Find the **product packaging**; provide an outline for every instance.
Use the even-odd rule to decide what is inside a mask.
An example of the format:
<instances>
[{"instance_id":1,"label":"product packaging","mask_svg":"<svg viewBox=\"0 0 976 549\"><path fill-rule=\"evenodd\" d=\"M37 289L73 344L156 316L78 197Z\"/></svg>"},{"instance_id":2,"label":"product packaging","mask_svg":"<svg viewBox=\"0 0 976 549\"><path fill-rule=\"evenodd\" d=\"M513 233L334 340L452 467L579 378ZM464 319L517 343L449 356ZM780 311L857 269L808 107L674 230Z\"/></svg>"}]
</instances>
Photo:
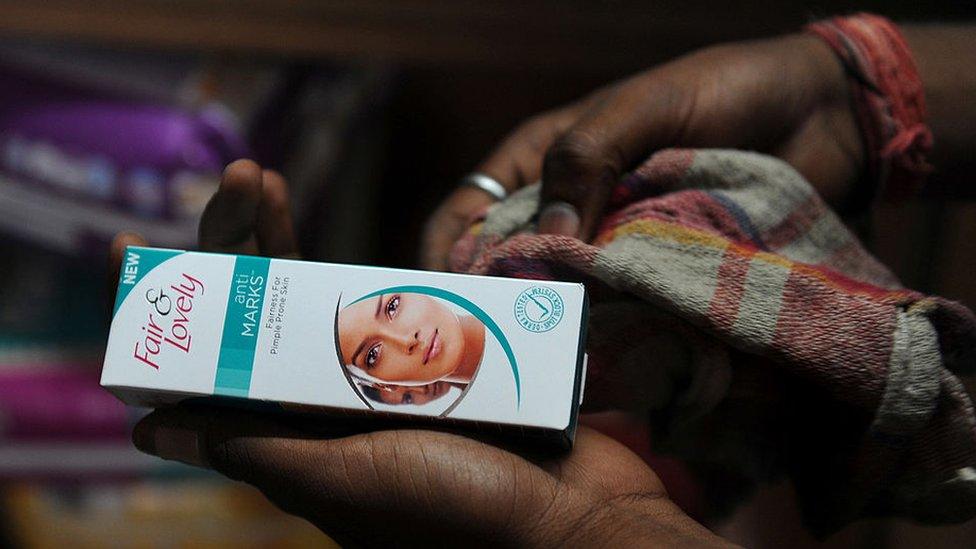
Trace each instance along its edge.
<instances>
[{"instance_id":1,"label":"product packaging","mask_svg":"<svg viewBox=\"0 0 976 549\"><path fill-rule=\"evenodd\" d=\"M327 415L403 415L429 423L446 422L461 428L488 429L567 447L572 444L583 389L586 294L582 284L465 275L138 247L129 247L124 255L101 384L129 405L158 406L193 397L219 397L269 402L285 410L319 411Z\"/></svg>"}]
</instances>

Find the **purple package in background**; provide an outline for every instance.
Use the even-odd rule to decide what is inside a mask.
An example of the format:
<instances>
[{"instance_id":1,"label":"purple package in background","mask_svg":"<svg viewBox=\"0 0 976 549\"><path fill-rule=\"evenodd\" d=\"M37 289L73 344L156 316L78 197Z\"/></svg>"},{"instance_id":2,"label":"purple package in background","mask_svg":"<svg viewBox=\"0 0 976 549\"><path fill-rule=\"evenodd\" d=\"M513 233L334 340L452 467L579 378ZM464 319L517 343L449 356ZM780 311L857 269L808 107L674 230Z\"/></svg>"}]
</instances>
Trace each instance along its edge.
<instances>
[{"instance_id":1,"label":"purple package in background","mask_svg":"<svg viewBox=\"0 0 976 549\"><path fill-rule=\"evenodd\" d=\"M6 366L0 372L0 443L47 440L60 441L111 440L128 441L130 429L130 411L97 385L97 375L74 366L29 364L21 368Z\"/></svg>"},{"instance_id":2,"label":"purple package in background","mask_svg":"<svg viewBox=\"0 0 976 549\"><path fill-rule=\"evenodd\" d=\"M230 161L248 154L247 146L234 129L233 116L217 106L194 112L174 106L153 103L99 89L92 89L73 81L33 72L22 65L0 63L0 207L13 218L3 228L29 238L44 240L58 248L69 249L94 236L101 240L119 230L136 229L157 242L181 243L193 240L197 216L216 185L221 169ZM27 227L29 220L50 226Z\"/></svg>"}]
</instances>

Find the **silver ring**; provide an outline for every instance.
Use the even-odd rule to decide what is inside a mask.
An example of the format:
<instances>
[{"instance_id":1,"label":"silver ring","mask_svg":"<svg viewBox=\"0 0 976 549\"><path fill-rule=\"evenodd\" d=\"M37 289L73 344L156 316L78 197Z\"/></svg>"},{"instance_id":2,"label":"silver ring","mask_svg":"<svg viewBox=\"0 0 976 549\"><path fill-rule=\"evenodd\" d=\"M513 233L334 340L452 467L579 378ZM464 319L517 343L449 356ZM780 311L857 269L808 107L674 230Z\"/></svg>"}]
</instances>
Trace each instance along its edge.
<instances>
[{"instance_id":1,"label":"silver ring","mask_svg":"<svg viewBox=\"0 0 976 549\"><path fill-rule=\"evenodd\" d=\"M482 190L496 200L501 201L507 197L508 193L504 186L496 180L482 173L475 172L464 177L461 181L460 186L470 186Z\"/></svg>"}]
</instances>

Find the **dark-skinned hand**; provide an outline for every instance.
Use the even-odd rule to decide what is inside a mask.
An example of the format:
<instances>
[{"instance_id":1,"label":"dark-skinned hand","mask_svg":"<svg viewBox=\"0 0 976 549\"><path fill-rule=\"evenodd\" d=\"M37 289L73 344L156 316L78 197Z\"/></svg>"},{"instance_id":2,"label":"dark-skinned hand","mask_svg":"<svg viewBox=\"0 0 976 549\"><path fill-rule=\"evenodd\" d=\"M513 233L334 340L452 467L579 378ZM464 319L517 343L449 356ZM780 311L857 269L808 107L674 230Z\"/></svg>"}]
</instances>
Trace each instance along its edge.
<instances>
[{"instance_id":1,"label":"dark-skinned hand","mask_svg":"<svg viewBox=\"0 0 976 549\"><path fill-rule=\"evenodd\" d=\"M709 147L747 149L773 154L793 165L835 208L847 205L852 185L860 174L864 155L843 69L827 45L812 36L792 35L773 39L717 46L693 53L601 89L574 104L533 117L514 131L475 169L498 180L509 192L542 179L539 231L588 238L594 235L613 185L624 174L659 149L674 147ZM427 220L419 261L425 269L446 270L449 250L476 214L493 201L486 193L473 187L461 187L448 196Z\"/></svg>"},{"instance_id":2,"label":"dark-skinned hand","mask_svg":"<svg viewBox=\"0 0 976 549\"><path fill-rule=\"evenodd\" d=\"M330 430L328 418L320 418L314 433L286 418L196 403L155 410L137 425L133 435L136 446L146 453L216 470L228 477L254 485L282 509L311 521L340 543L351 546L402 545L632 546L706 546L726 544L687 516L669 498L657 475L636 455L616 441L585 426L579 429L573 451L559 455L524 454L459 434L414 428L383 429L369 432ZM284 178L243 159L229 166L200 223L200 246L203 250L297 258ZM146 245L137 235L124 234L114 239L112 258L118 267L126 245Z\"/></svg>"}]
</instances>

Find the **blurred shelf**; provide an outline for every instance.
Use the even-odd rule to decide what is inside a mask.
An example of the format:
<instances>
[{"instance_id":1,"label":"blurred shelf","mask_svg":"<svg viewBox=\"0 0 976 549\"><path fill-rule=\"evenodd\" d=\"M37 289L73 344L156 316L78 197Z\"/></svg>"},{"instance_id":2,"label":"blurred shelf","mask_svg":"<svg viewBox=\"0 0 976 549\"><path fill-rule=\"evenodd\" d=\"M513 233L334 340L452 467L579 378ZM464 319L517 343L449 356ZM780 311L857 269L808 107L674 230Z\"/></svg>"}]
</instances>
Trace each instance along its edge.
<instances>
[{"instance_id":1,"label":"blurred shelf","mask_svg":"<svg viewBox=\"0 0 976 549\"><path fill-rule=\"evenodd\" d=\"M114 442L29 442L0 444L0 479L42 479L48 481L52 479L91 480L103 480L107 478L135 477L161 469L160 460L138 452L127 439Z\"/></svg>"},{"instance_id":2,"label":"blurred shelf","mask_svg":"<svg viewBox=\"0 0 976 549\"><path fill-rule=\"evenodd\" d=\"M635 0L594 1L590 0L338 0L133 0L125 2L101 0L0 0L0 32L44 38L93 41L141 47L170 48L313 57L367 58L428 65L467 64L512 68L604 73L630 70L703 44L793 30L812 18L859 10L873 10L901 19L930 20L972 17L971 4L942 0L921 3L904 0L794 0L775 4L760 0L718 3L710 0L661 1Z\"/></svg>"},{"instance_id":3,"label":"blurred shelf","mask_svg":"<svg viewBox=\"0 0 976 549\"><path fill-rule=\"evenodd\" d=\"M456 0L448 3L431 0L297 0L268 1L250 0L134 0L127 2L67 0L0 0L0 33L42 38L92 41L140 47L206 50L250 54L377 59L425 65L480 65L496 67L606 73L646 66L650 62L703 44L797 28L814 12L850 9L851 2L822 1L813 9L805 2L791 2L772 11L766 2L719 3L697 0L680 2L553 0Z\"/></svg>"},{"instance_id":4,"label":"blurred shelf","mask_svg":"<svg viewBox=\"0 0 976 549\"><path fill-rule=\"evenodd\" d=\"M47 244L50 248L70 253L84 244L87 238L106 243L123 227L142 235L161 246L180 248L192 245L196 236L197 219L193 218L182 219L173 221L148 219L101 205L80 203L72 198L60 196L54 193L41 191L0 176L0 230L6 230ZM36 221L44 219L44 224Z\"/></svg>"},{"instance_id":5,"label":"blurred shelf","mask_svg":"<svg viewBox=\"0 0 976 549\"><path fill-rule=\"evenodd\" d=\"M238 483L189 480L172 480L168 482L137 482L125 485L96 485L60 487L28 483L13 483L0 492L0 504L7 507L7 527L10 540L4 540L12 547L141 548L205 547L210 548L334 548L338 546L307 521L287 515L275 508L255 489Z\"/></svg>"}]
</instances>

